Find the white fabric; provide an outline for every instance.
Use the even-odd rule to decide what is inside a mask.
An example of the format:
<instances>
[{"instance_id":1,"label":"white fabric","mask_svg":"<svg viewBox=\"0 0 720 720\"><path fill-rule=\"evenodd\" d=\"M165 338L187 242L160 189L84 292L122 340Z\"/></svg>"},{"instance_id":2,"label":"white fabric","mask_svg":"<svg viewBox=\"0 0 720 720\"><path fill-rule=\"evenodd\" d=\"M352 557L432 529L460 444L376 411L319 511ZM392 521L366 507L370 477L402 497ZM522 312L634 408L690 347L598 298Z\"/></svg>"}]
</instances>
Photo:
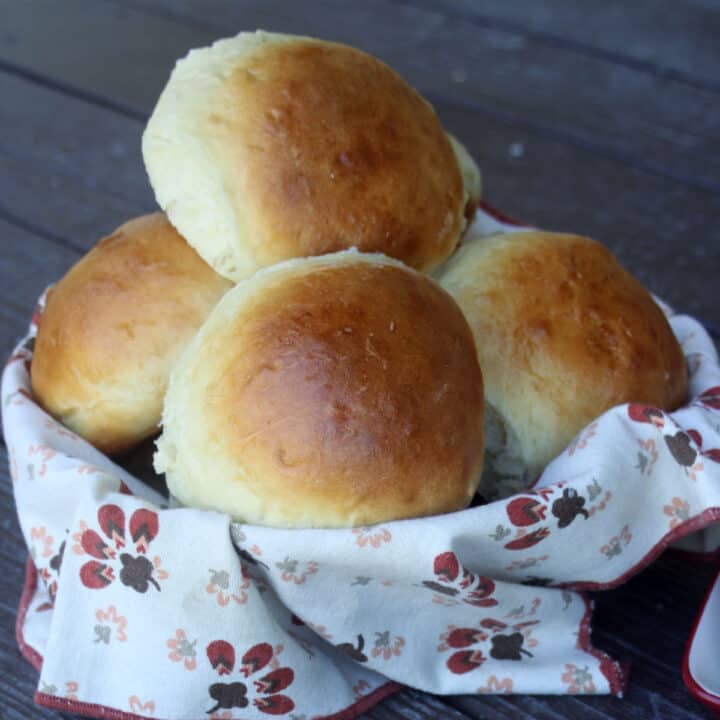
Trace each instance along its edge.
<instances>
[{"instance_id":1,"label":"white fabric","mask_svg":"<svg viewBox=\"0 0 720 720\"><path fill-rule=\"evenodd\" d=\"M163 499L49 417L31 400L28 373L32 342L22 343L5 369L2 388L3 421L22 532L42 579L24 622L25 640L44 656L39 686L42 697L63 698L153 718L258 718L270 714L310 718L340 712L391 680L435 693L607 693L622 688L620 667L588 646L589 607L581 594L547 584L581 587L616 583L654 556L663 545L720 518L720 367L713 343L696 320L675 315L670 320L688 358L692 403L674 413L654 415L634 406L616 407L591 424L546 470L534 491L453 514L346 530L286 530L231 524L226 515L190 509L167 509ZM481 211L474 231L496 231L499 224ZM122 482L135 496L120 492Z\"/></svg>"}]
</instances>

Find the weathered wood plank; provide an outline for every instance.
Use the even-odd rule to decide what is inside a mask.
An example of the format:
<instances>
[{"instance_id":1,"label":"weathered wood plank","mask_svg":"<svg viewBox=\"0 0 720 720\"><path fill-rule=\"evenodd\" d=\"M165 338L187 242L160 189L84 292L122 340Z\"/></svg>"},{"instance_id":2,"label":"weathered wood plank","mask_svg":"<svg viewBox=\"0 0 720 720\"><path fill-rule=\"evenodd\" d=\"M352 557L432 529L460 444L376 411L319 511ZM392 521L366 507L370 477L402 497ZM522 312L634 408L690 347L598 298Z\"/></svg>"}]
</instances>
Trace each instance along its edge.
<instances>
[{"instance_id":1,"label":"weathered wood plank","mask_svg":"<svg viewBox=\"0 0 720 720\"><path fill-rule=\"evenodd\" d=\"M37 299L44 289L60 275L77 259L78 253L48 240L39 237L0 219L0 355L3 364L15 344L25 333Z\"/></svg>"},{"instance_id":2,"label":"weathered wood plank","mask_svg":"<svg viewBox=\"0 0 720 720\"><path fill-rule=\"evenodd\" d=\"M467 144L484 169L486 194L490 202L531 223L554 229L585 233L604 241L640 280L680 309L720 324L720 312L712 284L697 281L700 266L705 277L720 273L720 197L674 182L571 147L562 141L510 127L491 117L480 117L472 111L438 106L442 120ZM129 217L152 209L153 201L142 164L139 146L142 123L52 90L0 73L0 90L7 102L0 105L0 123L6 128L0 153L0 204L11 203L14 213L85 248ZM62 118L56 123L47 123L47 116ZM2 147L13 149L4 155Z\"/></svg>"},{"instance_id":3,"label":"weathered wood plank","mask_svg":"<svg viewBox=\"0 0 720 720\"><path fill-rule=\"evenodd\" d=\"M0 70L0 93L7 100L0 105L0 126L4 127L0 142L0 159L9 164L0 176L8 179L8 186L0 197L0 204L9 205L18 213L30 218L65 202L68 185L87 195L71 212L64 213L85 218L98 210L81 205L89 205L89 196L101 197L105 206L138 205L140 212L154 206L154 200L142 162L140 144L144 123L95 104L69 97L60 91L48 89ZM29 188L10 201L7 194L20 174L35 177L48 184L47 191L42 194ZM23 214L16 204L24 193L29 197L25 202L30 204Z\"/></svg>"},{"instance_id":4,"label":"weathered wood plank","mask_svg":"<svg viewBox=\"0 0 720 720\"><path fill-rule=\"evenodd\" d=\"M145 197L138 195L137 202L91 189L80 179L53 173L52 169L33 167L22 160L6 157L0 151L0 177L13 178L6 191L4 187L0 203L8 205L13 211L6 216L7 221L27 219L35 225L35 229L79 252L87 250L100 238L128 219L152 210L153 204L148 192Z\"/></svg>"},{"instance_id":5,"label":"weathered wood plank","mask_svg":"<svg viewBox=\"0 0 720 720\"><path fill-rule=\"evenodd\" d=\"M662 77L667 77L696 86L720 91L720 80L717 73L718 61L718 37L720 33L720 6L712 0L678 3L653 0L606 0L600 3L579 3L575 0L555 0L551 2L487 0L481 4L473 0L394 0L420 7L429 7L436 11L457 14L482 26L530 34L538 41L578 53L595 55L607 61L626 65Z\"/></svg>"},{"instance_id":6,"label":"weathered wood plank","mask_svg":"<svg viewBox=\"0 0 720 720\"><path fill-rule=\"evenodd\" d=\"M544 43L525 33L483 27L461 16L379 0L349 5L325 0L314 4L313 13L298 13L295 2L268 3L258 0L235 3L201 0L108 3L65 0L62 13L41 12L42 0L13 4L5 37L12 38L0 44L0 57L33 69L52 67L54 76L136 107L151 108L173 64L190 47L207 44L211 39L258 26L348 41L381 56L425 92L452 102L467 103L499 118L553 131L560 137L600 154L619 157L646 169L720 192L720 157L711 150L720 143L720 104L715 93ZM69 46L50 40L62 35L69 23L83 42ZM164 14L152 13L160 6ZM43 54L33 51L40 44Z\"/></svg>"},{"instance_id":7,"label":"weathered wood plank","mask_svg":"<svg viewBox=\"0 0 720 720\"><path fill-rule=\"evenodd\" d=\"M291 2L271 4L259 1L229 4L220 0L160 0L161 7L223 33L229 28L250 29L259 26L329 37L358 45L384 58L422 90L442 98L475 105L560 132L571 141L593 147L598 152L623 152L627 158L658 171L688 177L715 187L717 178L700 149L705 131L710 144L718 137L720 113L714 100L714 94L668 81L659 83L658 77L600 58L543 43L527 32L482 27L459 14L442 13L432 1L415 8L413 1L397 3L382 0L349 8L347 4L326 1L313 15L298 14ZM376 17L383 17L391 35L377 31ZM157 8L158 2L132 0L140 7ZM669 160L676 152L684 157L679 163ZM697 147L697 163L690 159Z\"/></svg>"},{"instance_id":8,"label":"weathered wood plank","mask_svg":"<svg viewBox=\"0 0 720 720\"><path fill-rule=\"evenodd\" d=\"M474 720L477 716L467 714L447 703L446 698L440 698L407 688L379 703L361 717L370 720L393 720L397 718L406 718L410 720L436 720L440 717L444 720Z\"/></svg>"}]
</instances>

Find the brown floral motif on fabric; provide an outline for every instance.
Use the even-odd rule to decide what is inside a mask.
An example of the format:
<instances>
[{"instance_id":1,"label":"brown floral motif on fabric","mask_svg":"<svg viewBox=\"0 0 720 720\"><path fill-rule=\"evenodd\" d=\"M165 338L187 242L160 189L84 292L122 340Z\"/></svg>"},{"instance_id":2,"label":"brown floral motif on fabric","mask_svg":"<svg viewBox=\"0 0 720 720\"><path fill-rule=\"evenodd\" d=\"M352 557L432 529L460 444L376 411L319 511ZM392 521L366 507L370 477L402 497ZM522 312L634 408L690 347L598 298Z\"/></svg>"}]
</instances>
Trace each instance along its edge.
<instances>
[{"instance_id":1,"label":"brown floral motif on fabric","mask_svg":"<svg viewBox=\"0 0 720 720\"><path fill-rule=\"evenodd\" d=\"M344 652L354 661L364 663L368 661L368 657L364 654L365 641L363 635L359 633L355 644L348 642L341 643L336 645L336 648Z\"/></svg>"},{"instance_id":2,"label":"brown floral motif on fabric","mask_svg":"<svg viewBox=\"0 0 720 720\"><path fill-rule=\"evenodd\" d=\"M720 462L720 448L702 449L703 442L702 437L697 430L690 429L686 431L679 430L663 435L666 446L675 460L694 478L694 471L702 468L698 455L706 457L716 462ZM634 421L644 423L650 423L660 430L666 428L667 424L664 413L660 409L638 404L630 404L628 408L628 416ZM708 407L715 410L720 409L720 385L707 390L700 395L693 404Z\"/></svg>"},{"instance_id":3,"label":"brown floral motif on fabric","mask_svg":"<svg viewBox=\"0 0 720 720\"><path fill-rule=\"evenodd\" d=\"M558 483L553 486L529 491L522 495L509 500L505 509L510 522L516 529L513 536L504 545L505 549L516 551L528 549L543 541L552 533L549 523L552 517L557 519L557 529L566 529L579 515L587 519L592 515L592 508L586 507L587 499L573 488L563 488L564 483ZM500 525L491 537L497 540L504 541L513 531ZM588 494L592 501L599 489L590 484ZM562 490L560 498L555 496Z\"/></svg>"},{"instance_id":4,"label":"brown floral motif on fabric","mask_svg":"<svg viewBox=\"0 0 720 720\"><path fill-rule=\"evenodd\" d=\"M422 586L440 595L449 596L464 603L478 607L489 607L497 605L497 600L492 597L495 589L495 583L490 577L478 576L462 566L454 552L444 552L435 557L433 567L437 580L427 580L422 582Z\"/></svg>"},{"instance_id":5,"label":"brown floral motif on fabric","mask_svg":"<svg viewBox=\"0 0 720 720\"><path fill-rule=\"evenodd\" d=\"M511 625L493 618L484 618L477 628L459 628L451 625L440 637L441 643L438 649L439 653L450 649L455 651L446 661L447 669L456 674L465 674L482 666L488 659L520 661L525 657L533 657L525 645L536 646L538 642L531 638L532 628L539 623L539 620L524 621ZM487 644L488 639L490 643L489 650ZM484 644L482 648L476 646Z\"/></svg>"},{"instance_id":6,"label":"brown floral motif on fabric","mask_svg":"<svg viewBox=\"0 0 720 720\"><path fill-rule=\"evenodd\" d=\"M94 530L89 528L85 529L80 537L80 546L82 551L97 559L86 562L80 569L80 579L85 586L91 589L101 589L108 586L119 577L121 583L140 593L145 593L151 586L160 591L160 586L154 575L157 570L158 577L168 576L164 571L159 571L159 557L152 561L145 556L151 543L159 532L159 519L157 513L142 508L135 511L130 518L128 527L130 540L134 546L134 553L123 552L118 555L117 551L126 546L125 513L118 505L107 504L100 507L98 511L98 523L104 537Z\"/></svg>"},{"instance_id":7,"label":"brown floral motif on fabric","mask_svg":"<svg viewBox=\"0 0 720 720\"><path fill-rule=\"evenodd\" d=\"M288 667L276 667L258 679L253 680L254 691L244 681L213 683L208 689L211 700L215 703L206 713L210 715L222 709L245 708L249 703L248 693L253 693L257 696L252 699L252 704L265 714L274 715L283 715L292 711L295 706L293 699L279 692L286 689L294 682L294 671ZM275 651L269 643L260 643L250 648L241 658L239 672L246 678L268 667L273 667ZM223 640L215 640L207 646L206 653L211 665L220 676L231 675L234 671L236 659L235 651L231 644Z\"/></svg>"}]
</instances>

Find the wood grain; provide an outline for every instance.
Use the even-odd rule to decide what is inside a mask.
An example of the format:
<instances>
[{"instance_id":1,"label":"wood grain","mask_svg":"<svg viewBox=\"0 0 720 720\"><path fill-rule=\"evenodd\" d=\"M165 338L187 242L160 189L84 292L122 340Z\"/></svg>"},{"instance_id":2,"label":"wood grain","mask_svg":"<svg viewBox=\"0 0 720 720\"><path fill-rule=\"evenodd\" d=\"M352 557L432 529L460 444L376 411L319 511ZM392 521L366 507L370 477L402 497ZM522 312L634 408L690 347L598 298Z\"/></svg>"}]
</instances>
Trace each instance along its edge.
<instances>
[{"instance_id":1,"label":"wood grain","mask_svg":"<svg viewBox=\"0 0 720 720\"><path fill-rule=\"evenodd\" d=\"M720 156L709 151L720 140L720 105L714 92L588 55L540 42L534 35L518 30L489 28L472 20L472 13L442 13L432 2L423 7L380 0L351 4L328 1L314 3L315 13L297 13L294 3L268 3L263 0L239 3L201 0L167 0L163 2L95 2L64 0L64 14L40 12L45 0L32 0L13 5L6 31L11 40L0 47L0 58L38 70L42 63L50 63L58 77L95 93L109 95L134 107L151 108L174 60L191 48L244 29L264 28L313 35L353 43L383 58L427 94L447 102L452 101L551 130L597 153L620 157L650 171L720 192ZM86 42L74 45L72 54L51 38L62 36L69 21ZM45 50L40 56L32 50L40 44ZM100 52L108 61L96 62ZM96 31L108 27L107 36ZM605 101L612 94L612 106Z\"/></svg>"},{"instance_id":2,"label":"wood grain","mask_svg":"<svg viewBox=\"0 0 720 720\"><path fill-rule=\"evenodd\" d=\"M699 263L704 275L720 274L720 225L711 218L720 218L720 196L581 150L557 138L506 123L467 109L436 105L443 122L466 143L484 170L486 199L524 221L548 228L583 233L604 241L642 282L677 308L720 326L720 311L712 284L697 281ZM13 215L80 248L89 248L97 239L128 218L152 209L154 204L141 160L139 144L143 123L96 104L68 96L63 91L24 81L19 76L0 72L0 90L7 102L0 105L0 125L7 129L0 145L0 162L4 164L6 176L14 178L0 197L0 210L11 206ZM48 128L47 115L59 119Z\"/></svg>"},{"instance_id":3,"label":"wood grain","mask_svg":"<svg viewBox=\"0 0 720 720\"><path fill-rule=\"evenodd\" d=\"M555 0L551 2L538 2L534 0L486 0L481 4L473 0L397 0L458 16L483 26L530 34L539 42L580 54L589 54L609 62L628 66L656 76L719 92L720 82L716 73L718 49L716 39L720 33L720 18L714 0L699 0L683 3L682 8L667 8L654 0L605 0L601 3L579 3L574 0Z\"/></svg>"}]
</instances>

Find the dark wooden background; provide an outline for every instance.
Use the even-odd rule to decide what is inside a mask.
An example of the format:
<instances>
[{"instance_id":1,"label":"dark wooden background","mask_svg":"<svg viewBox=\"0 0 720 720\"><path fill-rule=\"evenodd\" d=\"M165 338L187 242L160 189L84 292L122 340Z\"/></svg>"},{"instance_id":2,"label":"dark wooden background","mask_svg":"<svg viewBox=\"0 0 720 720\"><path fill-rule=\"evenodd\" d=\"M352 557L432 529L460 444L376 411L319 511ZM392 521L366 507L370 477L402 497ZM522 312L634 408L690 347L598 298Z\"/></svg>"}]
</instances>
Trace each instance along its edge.
<instances>
[{"instance_id":1,"label":"dark wooden background","mask_svg":"<svg viewBox=\"0 0 720 720\"><path fill-rule=\"evenodd\" d=\"M439 0L299 1L241 0L0 0L0 352L4 357L22 332L37 296L99 238L129 218L155 208L139 152L145 122L176 58L217 38L260 27L348 42L384 58L432 100L446 126L465 142L483 169L486 199L516 217L547 228L580 232L604 241L650 289L712 327L720 326L720 8L718 0ZM680 679L680 660L689 629L713 568L666 557L620 589L596 595L595 644L634 665L626 699L563 697L433 697L407 689L365 715L374 718L539 718L706 718L710 715L689 697ZM0 450L0 719L70 717L30 706L37 675L15 650L14 623L26 556L13 511L4 444Z\"/></svg>"}]
</instances>

